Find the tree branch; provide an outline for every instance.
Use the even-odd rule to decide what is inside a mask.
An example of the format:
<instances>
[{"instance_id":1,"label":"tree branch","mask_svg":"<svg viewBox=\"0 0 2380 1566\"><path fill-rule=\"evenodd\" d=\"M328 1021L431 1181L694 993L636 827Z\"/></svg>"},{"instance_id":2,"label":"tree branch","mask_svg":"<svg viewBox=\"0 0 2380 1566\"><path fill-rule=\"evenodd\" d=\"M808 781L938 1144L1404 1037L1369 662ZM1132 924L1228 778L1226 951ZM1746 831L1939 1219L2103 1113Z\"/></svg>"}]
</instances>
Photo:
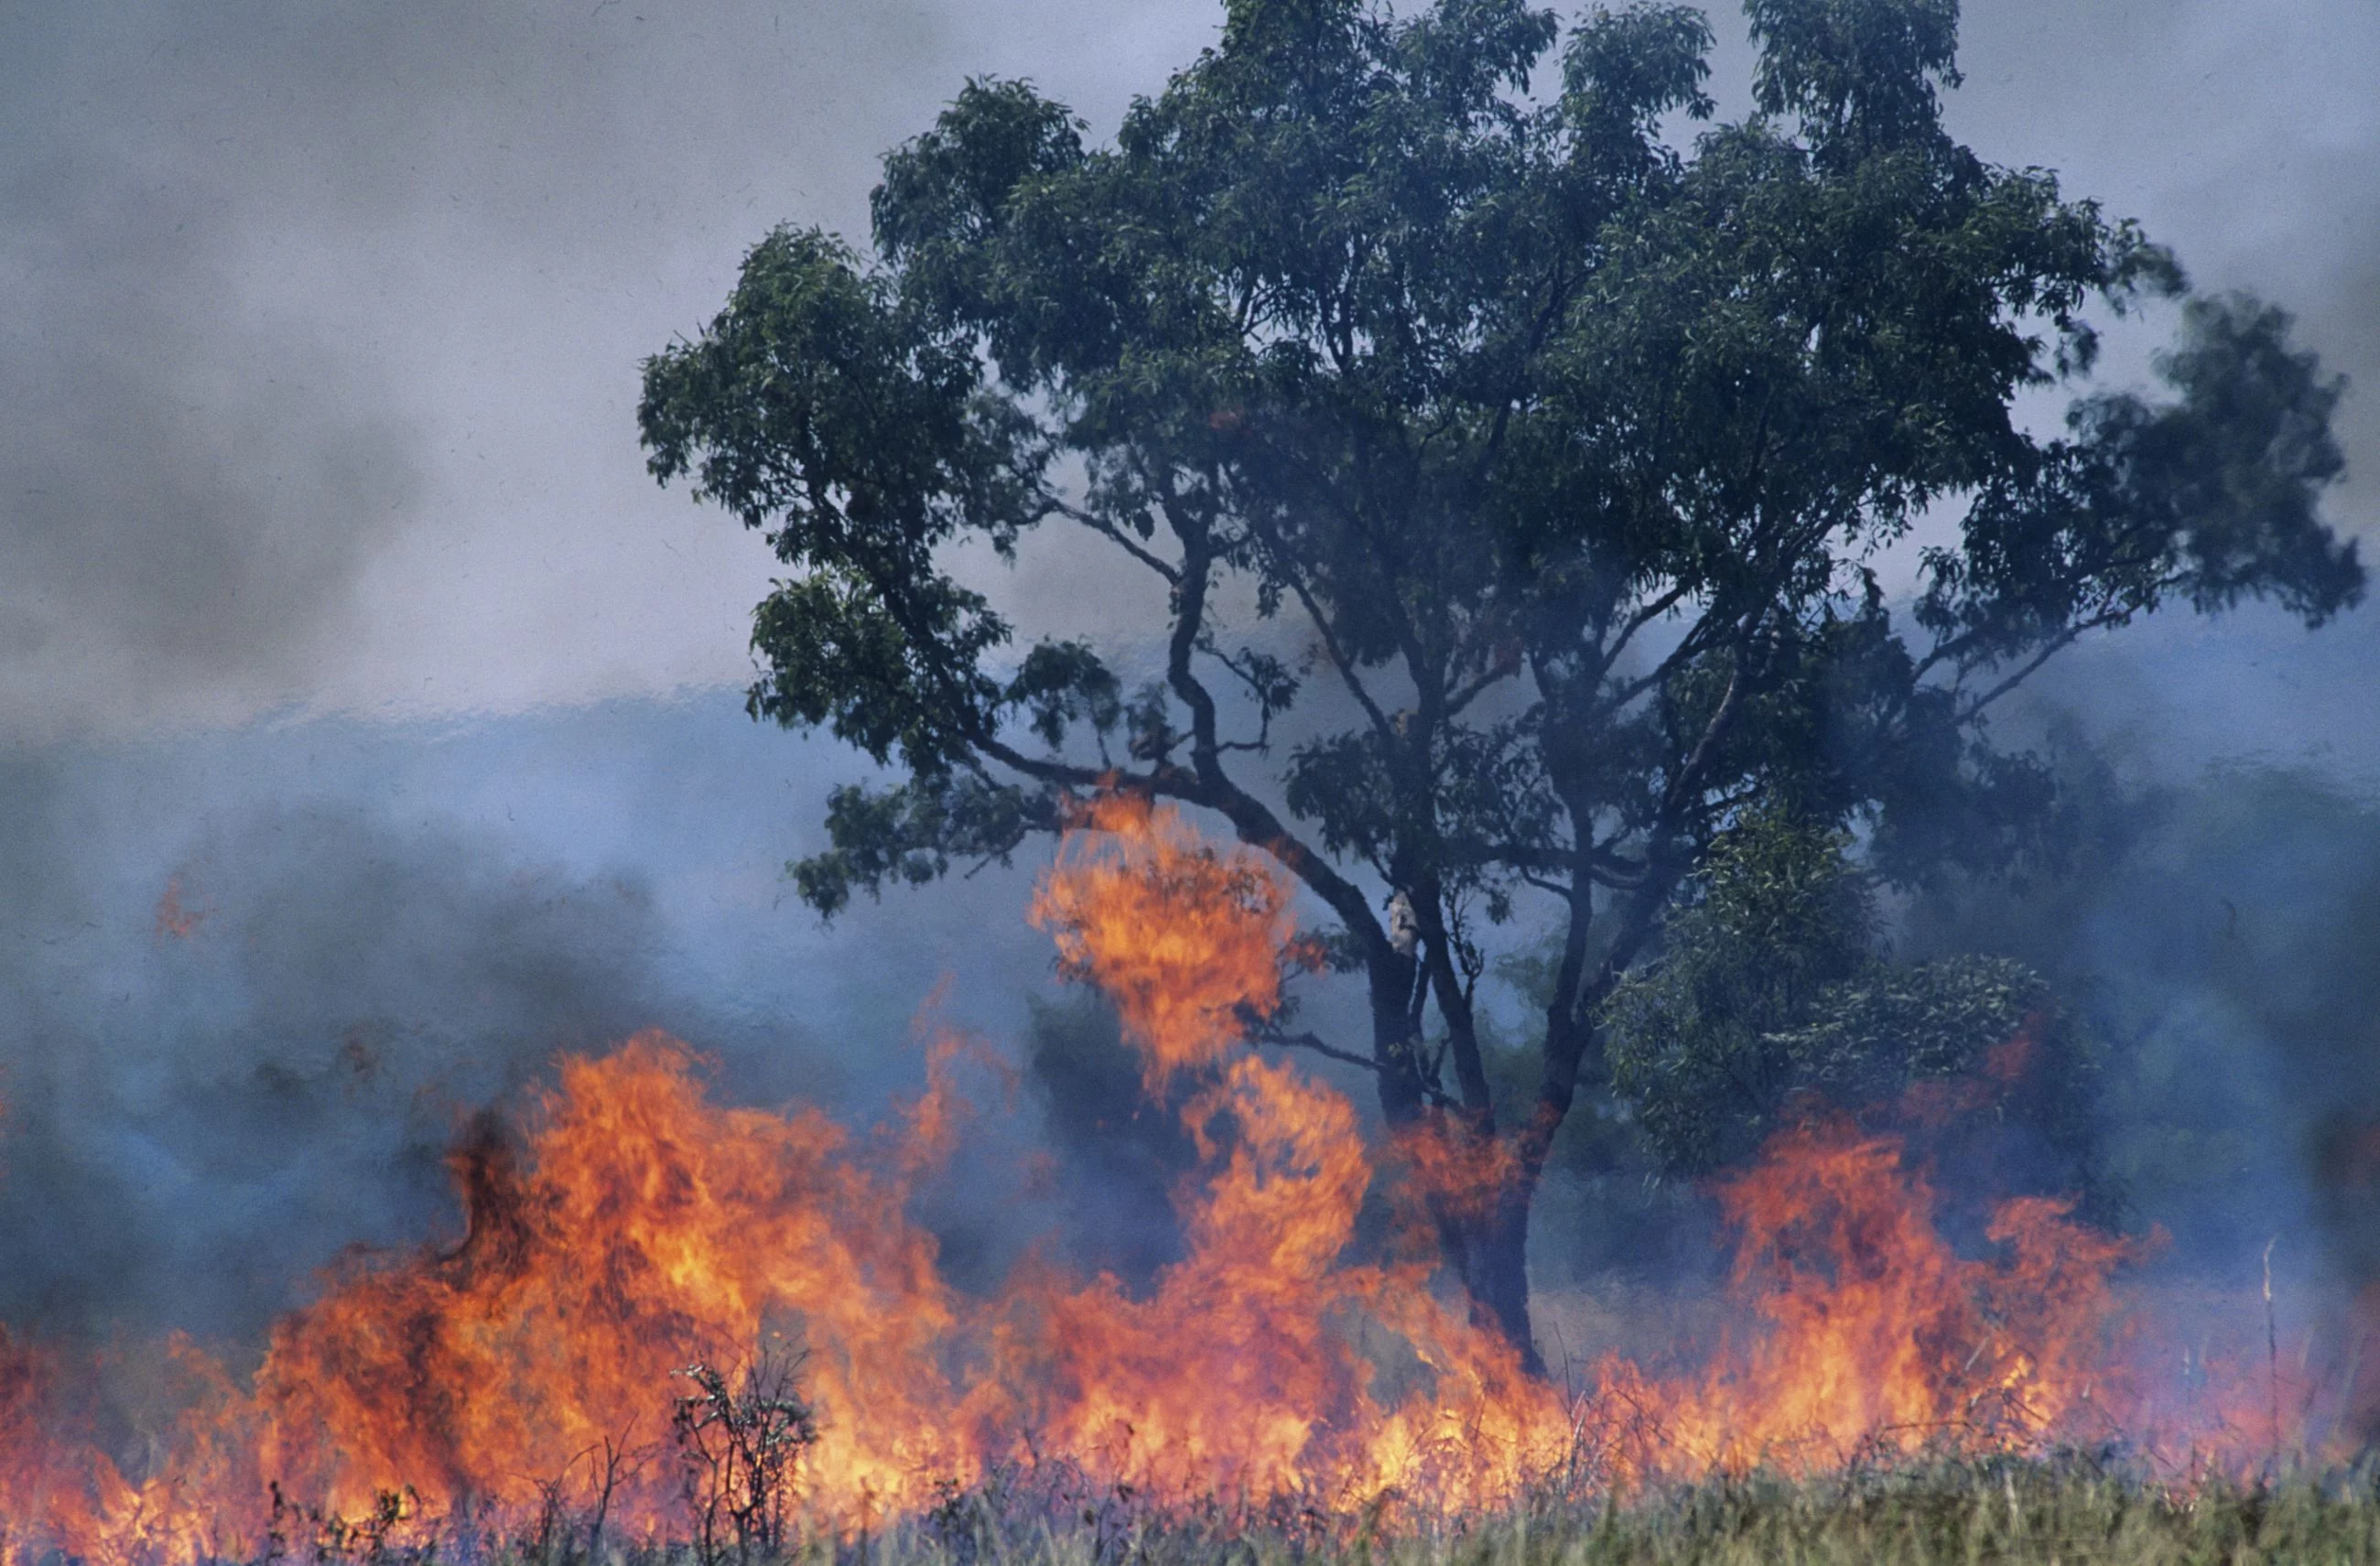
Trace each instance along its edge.
<instances>
[{"instance_id":1,"label":"tree branch","mask_svg":"<svg viewBox=\"0 0 2380 1566\"><path fill-rule=\"evenodd\" d=\"M1375 1059L1330 1045L1309 1031L1292 1035L1269 1028L1251 1032L1250 1038L1253 1043L1306 1050L1329 1059L1377 1073L1383 1068Z\"/></svg>"},{"instance_id":2,"label":"tree branch","mask_svg":"<svg viewBox=\"0 0 2380 1566\"><path fill-rule=\"evenodd\" d=\"M2134 606L2117 605L2066 627L2023 665L1967 705L1958 715L1956 721L1961 726L1973 722L1982 711L2022 684L2055 656L2090 632L2123 624L2141 611Z\"/></svg>"},{"instance_id":3,"label":"tree branch","mask_svg":"<svg viewBox=\"0 0 2380 1566\"><path fill-rule=\"evenodd\" d=\"M1359 703L1378 734L1387 740L1394 739L1394 725L1365 686L1350 656L1344 651L1330 621L1323 615L1301 573L1283 568L1283 576L1320 637L1327 654L1352 696ZM1277 557L1283 552L1276 549Z\"/></svg>"},{"instance_id":4,"label":"tree branch","mask_svg":"<svg viewBox=\"0 0 2380 1566\"><path fill-rule=\"evenodd\" d=\"M1095 514L1069 504L1054 496L1044 494L1043 504L1050 512L1064 516L1117 544L1135 559L1164 578L1170 584L1178 587L1182 579L1181 570L1148 550L1111 521Z\"/></svg>"}]
</instances>

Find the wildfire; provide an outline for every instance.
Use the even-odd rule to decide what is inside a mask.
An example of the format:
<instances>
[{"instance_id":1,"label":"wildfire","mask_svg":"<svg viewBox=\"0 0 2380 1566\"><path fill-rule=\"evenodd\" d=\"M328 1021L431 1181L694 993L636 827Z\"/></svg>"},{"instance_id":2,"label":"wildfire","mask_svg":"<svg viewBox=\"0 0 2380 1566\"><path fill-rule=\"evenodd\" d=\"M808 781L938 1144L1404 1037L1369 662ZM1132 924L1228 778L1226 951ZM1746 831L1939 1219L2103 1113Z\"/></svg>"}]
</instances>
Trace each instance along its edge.
<instances>
[{"instance_id":1,"label":"wildfire","mask_svg":"<svg viewBox=\"0 0 2380 1566\"><path fill-rule=\"evenodd\" d=\"M348 1264L273 1330L252 1377L178 1341L164 1352L179 1410L135 1464L94 1439L84 1373L45 1346L0 1336L0 1546L15 1560L54 1548L93 1560L177 1562L256 1554L270 1541L520 1529L560 1512L641 1539L687 1528L688 1455L671 1437L687 1370L771 1364L795 1368L803 1444L785 1473L801 1526L837 1533L875 1526L1005 1473L1059 1470L1115 1494L1343 1514L1387 1501L1451 1512L1503 1504L1553 1474L1609 1487L1765 1463L1803 1470L1942 1445L2022 1451L2120 1438L2251 1465L2282 1446L2277 1357L2176 1390L2174 1343L2128 1307L2119 1276L2136 1252L2040 1198L2003 1205L1987 1231L1996 1255L1961 1256L1934 1225L1932 1192L1893 1138L1822 1117L1787 1132L1717 1196L1739 1242L1730 1294L1741 1326L1704 1364L1664 1375L1608 1356L1577 1392L1524 1375L1510 1347L1440 1294L1419 1245L1359 1245L1356 1219L1381 1171L1354 1105L1334 1089L1239 1047L1249 1019L1273 1014L1293 931L1288 886L1258 856L1208 844L1168 811L1105 800L1070 835L1033 904L1066 965L1113 998L1153 1095L1187 1084L1183 1112L1201 1165L1177 1194L1186 1253L1144 1293L1032 1261L989 1298L954 1290L908 1207L957 1135L961 1040L932 1040L927 1091L874 1136L856 1136L812 1109L775 1112L712 1104L688 1049L650 1032L601 1059L569 1059L517 1125L482 1118L450 1159L468 1227L452 1249ZM1443 1186L1463 1171L1420 1141L1389 1163Z\"/></svg>"},{"instance_id":2,"label":"wildfire","mask_svg":"<svg viewBox=\"0 0 2380 1566\"><path fill-rule=\"evenodd\" d=\"M1217 853L1176 813L1129 796L1101 796L1083 807L1077 826L1062 839L1057 864L1038 888L1029 917L1053 934L1065 972L1097 983L1113 1002L1143 1061L1145 1086L1158 1096L1176 1074L1217 1062L1243 1038L1248 1018L1269 1016L1279 1008L1283 955L1294 934L1287 880L1270 862L1247 852Z\"/></svg>"},{"instance_id":3,"label":"wildfire","mask_svg":"<svg viewBox=\"0 0 2380 1566\"><path fill-rule=\"evenodd\" d=\"M2002 1205L1986 1232L2009 1253L2004 1260L1961 1258L1932 1224L1932 1196L1922 1176L1902 1171L1898 1143L1830 1121L1781 1132L1755 1168L1720 1188L1722 1208L1741 1237L1732 1278L1737 1296L1751 1303L1767 1329L1680 1385L1643 1390L1665 1440L1687 1463L1737 1469L1761 1463L1830 1469L1875 1449L1905 1453L1931 1445L2034 1448L2051 1440L2087 1445L2120 1434L2119 1417L2138 1405L2122 1378L2128 1324L2119 1309L2110 1273L2133 1247L2070 1220L2068 1204L2031 1197ZM1628 1366L1608 1366L1608 1383L1628 1385Z\"/></svg>"}]
</instances>

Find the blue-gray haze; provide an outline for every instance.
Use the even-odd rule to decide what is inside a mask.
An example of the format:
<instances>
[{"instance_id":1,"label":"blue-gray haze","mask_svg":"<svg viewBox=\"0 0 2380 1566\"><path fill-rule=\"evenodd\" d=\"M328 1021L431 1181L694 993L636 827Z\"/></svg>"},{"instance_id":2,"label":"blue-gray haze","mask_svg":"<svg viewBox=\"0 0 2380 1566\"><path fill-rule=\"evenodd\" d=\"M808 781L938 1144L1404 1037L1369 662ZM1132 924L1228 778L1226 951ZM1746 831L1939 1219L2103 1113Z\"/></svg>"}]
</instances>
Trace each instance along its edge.
<instances>
[{"instance_id":1,"label":"blue-gray haze","mask_svg":"<svg viewBox=\"0 0 2380 1566\"><path fill-rule=\"evenodd\" d=\"M1011 1038L1048 953L1020 917L1026 868L892 899L822 932L778 879L849 759L742 720L743 619L771 564L757 542L645 479L632 428L638 359L708 317L746 246L781 219L858 230L875 161L973 73L1028 75L1104 127L1212 35L1220 7L1160 0L756 0L455 4L5 0L0 12L0 1319L248 1329L348 1242L407 1244L452 1227L437 1158L460 1108L518 1090L558 1049L662 1025L719 1054L723 1089L764 1101L815 1097L864 1112L916 1073L908 1020L945 974L953 1014ZM2299 313L2303 338L2360 383L2340 425L2356 475L2333 498L2343 527L2380 529L2380 6L2354 0L1973 0L1953 127L1992 159L2046 165L2177 246L2203 286L2252 286ZM2068 953L2118 996L2170 995L2159 1069L2238 1109L2236 1192L2198 1191L2208 1247L2238 1249L2272 1221L2308 1222L2302 1147L2322 1115L2380 1101L2374 1035L2345 1028L2354 996L2380 996L2380 959L2338 922L2369 908L2380 839L2350 807L2172 839L2150 867L2063 908ZM2033 711L2075 714L2143 786L2233 789L2216 759L2297 767L2351 798L2380 778L2380 636L2367 613L2313 637L2260 615L2155 626L2070 658ZM2336 992L2323 1009L2256 1008L2204 985L2189 942L2241 937L2266 946L2271 986ZM1103 598L1099 564L1050 550L1000 592L1020 619ZM1742 29L1722 11L1721 102L1742 105ZM2125 337L2110 369L2137 376L2143 338ZM169 883L190 934L160 933Z\"/></svg>"}]
</instances>

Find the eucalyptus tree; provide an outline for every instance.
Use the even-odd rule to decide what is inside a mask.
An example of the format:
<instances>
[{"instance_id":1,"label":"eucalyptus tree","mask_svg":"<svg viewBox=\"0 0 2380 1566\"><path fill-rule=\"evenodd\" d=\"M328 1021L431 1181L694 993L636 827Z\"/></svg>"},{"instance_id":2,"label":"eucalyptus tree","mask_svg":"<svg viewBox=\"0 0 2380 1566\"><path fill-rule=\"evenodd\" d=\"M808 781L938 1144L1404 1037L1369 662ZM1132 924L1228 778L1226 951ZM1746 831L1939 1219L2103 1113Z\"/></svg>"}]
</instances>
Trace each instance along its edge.
<instances>
[{"instance_id":1,"label":"eucalyptus tree","mask_svg":"<svg viewBox=\"0 0 2380 1566\"><path fill-rule=\"evenodd\" d=\"M763 531L789 572L754 613L754 716L832 732L892 774L832 795L827 851L793 868L818 909L1011 851L1060 823L1064 792L1121 787L1210 813L1302 881L1338 920L1337 949L1369 986L1368 1063L1388 1120L1498 1144L1496 1199L1445 1213L1447 1254L1475 1305L1528 1356L1526 1214L1554 1133L1602 1071L1603 1011L1712 843L1755 806L1858 832L1870 874L1906 878L2007 861L2046 797L2043 769L1987 738L1995 704L2063 647L2172 602L2208 612L2263 597L2317 625L2360 595L2362 567L2317 511L2341 460L2328 428L2337 392L2277 310L2243 298L2189 300L2157 393L2079 395L2061 432L2034 431L2012 412L2019 395L2085 378L2098 345L2090 316L2183 294L2173 258L2042 171L1989 165L1945 132L1938 97L1955 82L1956 0L1747 0L1759 55L1749 117L1712 124L1706 18L1674 3L1596 10L1570 28L1520 0L1439 0L1402 16L1360 0L1230 0L1218 42L1129 110L1111 144L1024 82L970 80L932 127L886 156L868 254L820 231L781 227L755 246L717 319L645 362L640 426L651 469ZM1149 574L1162 677L1130 686L1111 648L1060 623L1026 646L953 560L1055 526ZM1556 950L1532 1092L1497 1103L1475 1017L1483 922L1544 916ZM1877 558L1921 555L1916 589L1888 601Z\"/></svg>"}]
</instances>

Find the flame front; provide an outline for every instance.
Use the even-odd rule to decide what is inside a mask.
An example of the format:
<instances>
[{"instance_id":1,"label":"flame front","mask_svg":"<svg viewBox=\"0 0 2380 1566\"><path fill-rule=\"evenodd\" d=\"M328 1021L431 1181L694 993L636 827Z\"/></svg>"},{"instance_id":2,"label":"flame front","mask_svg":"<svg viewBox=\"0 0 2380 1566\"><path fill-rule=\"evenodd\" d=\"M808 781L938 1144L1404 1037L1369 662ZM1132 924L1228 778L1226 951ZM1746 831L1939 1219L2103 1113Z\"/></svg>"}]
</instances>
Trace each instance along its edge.
<instances>
[{"instance_id":1,"label":"flame front","mask_svg":"<svg viewBox=\"0 0 2380 1566\"><path fill-rule=\"evenodd\" d=\"M1143 1294L1033 1261L988 1299L953 1289L909 1200L955 1135L957 1040L932 1044L927 1093L878 1135L856 1138L811 1109L778 1113L711 1104L689 1050L650 1033L600 1059L570 1059L519 1127L482 1121L451 1159L469 1224L454 1250L349 1267L273 1329L255 1374L240 1378L187 1342L163 1353L181 1411L130 1473L92 1439L89 1369L42 1345L0 1338L0 1545L15 1559L55 1548L94 1560L175 1562L248 1555L289 1530L516 1528L557 1502L644 1538L684 1530L684 1469L668 1436L680 1368L733 1363L774 1341L796 1348L820 1432L798 1466L802 1518L829 1533L876 1526L1001 1473L1056 1469L1166 1505L1203 1501L1347 1514L1389 1499L1444 1514L1501 1505L1552 1475L1609 1487L1764 1463L1802 1470L1946 1444L2016 1451L2124 1438L2168 1457L2249 1466L2305 1434L2306 1389L2291 1386L2287 1433L2277 1360L2176 1393L2174 1341L2118 1284L2131 1250L2037 1198L1998 1208L1985 1257L1961 1256L1934 1226L1932 1194L1892 1139L1823 1118L1786 1133L1718 1196L1740 1239L1730 1293L1739 1328L1705 1363L1661 1375L1609 1356L1579 1393L1528 1377L1507 1344L1451 1304L1415 1242L1357 1246L1357 1217L1380 1173L1354 1105L1339 1092L1240 1047L1249 1021L1277 1011L1291 891L1256 854L1208 844L1169 811L1103 800L1068 838L1033 905L1068 965L1112 997L1154 1094L1179 1084L1201 1167L1178 1194L1186 1253ZM1429 1144L1407 1138L1390 1171L1446 1183Z\"/></svg>"}]
</instances>

